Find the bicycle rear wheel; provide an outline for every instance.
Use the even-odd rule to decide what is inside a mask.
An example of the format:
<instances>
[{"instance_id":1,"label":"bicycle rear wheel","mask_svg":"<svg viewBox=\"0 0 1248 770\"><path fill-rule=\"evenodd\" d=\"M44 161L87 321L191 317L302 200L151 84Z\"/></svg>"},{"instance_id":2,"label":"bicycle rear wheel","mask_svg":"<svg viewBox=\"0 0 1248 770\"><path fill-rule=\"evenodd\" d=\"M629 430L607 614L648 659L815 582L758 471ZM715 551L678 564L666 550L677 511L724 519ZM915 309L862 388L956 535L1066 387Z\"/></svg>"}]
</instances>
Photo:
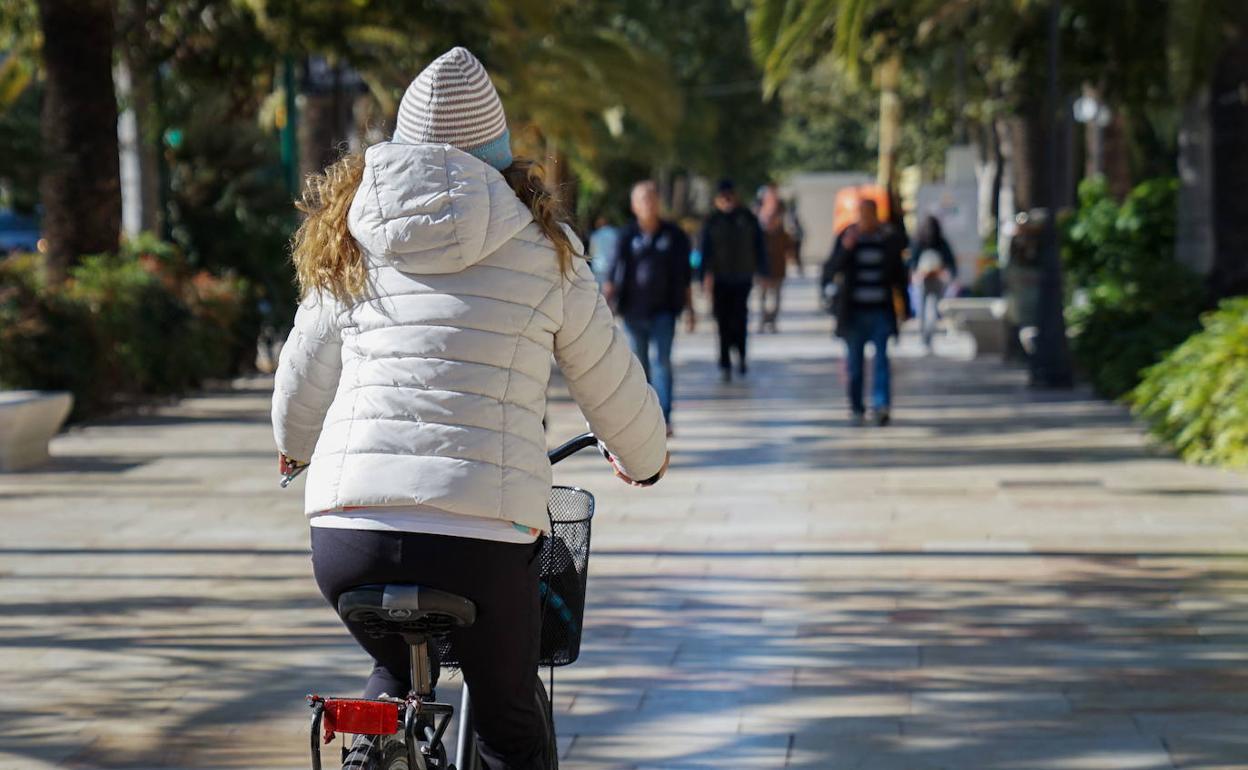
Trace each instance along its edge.
<instances>
[{"instance_id":1,"label":"bicycle rear wheel","mask_svg":"<svg viewBox=\"0 0 1248 770\"><path fill-rule=\"evenodd\" d=\"M546 764L547 770L558 770L558 752L552 706L545 687L539 675L537 680L536 695L539 709L542 715L547 749L547 760Z\"/></svg>"},{"instance_id":2,"label":"bicycle rear wheel","mask_svg":"<svg viewBox=\"0 0 1248 770\"><path fill-rule=\"evenodd\" d=\"M427 770L427 766L421 757L418 757L419 766L415 768L409 768L409 759L406 746L402 741L395 740L384 743L377 767L381 770Z\"/></svg>"},{"instance_id":3,"label":"bicycle rear wheel","mask_svg":"<svg viewBox=\"0 0 1248 770\"><path fill-rule=\"evenodd\" d=\"M547 770L558 770L558 750L550 700L544 685L539 676L536 685L535 696L539 710L542 716L543 731L545 734L547 750L547 759L546 766ZM468 741L466 756L457 758L456 770L486 770L478 752L475 740Z\"/></svg>"}]
</instances>

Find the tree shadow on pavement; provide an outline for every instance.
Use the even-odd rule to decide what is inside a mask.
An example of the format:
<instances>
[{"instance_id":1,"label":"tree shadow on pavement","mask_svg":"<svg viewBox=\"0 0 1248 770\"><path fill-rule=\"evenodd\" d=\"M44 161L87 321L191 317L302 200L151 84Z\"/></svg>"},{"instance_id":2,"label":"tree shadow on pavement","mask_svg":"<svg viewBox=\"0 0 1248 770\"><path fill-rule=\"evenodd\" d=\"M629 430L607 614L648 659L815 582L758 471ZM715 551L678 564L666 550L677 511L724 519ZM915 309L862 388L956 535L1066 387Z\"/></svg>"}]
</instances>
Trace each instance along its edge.
<instances>
[{"instance_id":1,"label":"tree shadow on pavement","mask_svg":"<svg viewBox=\"0 0 1248 770\"><path fill-rule=\"evenodd\" d=\"M762 767L964 768L1160 767L1176 745L1193 761L1237 761L1248 701L1248 558L1209 560L1179 555L978 554L970 561L955 554L769 554L750 559L629 553L608 549L598 555L581 662L557 674L557 724L569 743L566 764L575 767L722 767L731 762ZM292 555L255 581L225 556L173 557L181 569L189 558L202 560L204 589L157 593L158 572L147 586L88 561L79 575L61 570L45 577L65 587L60 600L22 601L11 593L0 607L0 651L37 652L56 678L31 682L29 670L3 673L7 712L0 752L84 767L287 767L306 761L306 691L355 692L366 670L365 660L312 588L305 561ZM87 725L77 738L47 728L69 716ZM638 746L636 735L652 735L652 745Z\"/></svg>"}]
</instances>

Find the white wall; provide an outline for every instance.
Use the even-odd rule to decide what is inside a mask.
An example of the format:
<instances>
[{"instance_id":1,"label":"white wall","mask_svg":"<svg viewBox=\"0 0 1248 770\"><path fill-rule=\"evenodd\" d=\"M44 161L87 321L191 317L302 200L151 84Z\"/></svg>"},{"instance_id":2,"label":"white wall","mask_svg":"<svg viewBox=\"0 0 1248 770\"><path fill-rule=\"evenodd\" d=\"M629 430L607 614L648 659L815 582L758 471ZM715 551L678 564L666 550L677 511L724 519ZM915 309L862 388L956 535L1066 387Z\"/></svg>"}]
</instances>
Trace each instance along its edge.
<instances>
[{"instance_id":1,"label":"white wall","mask_svg":"<svg viewBox=\"0 0 1248 770\"><path fill-rule=\"evenodd\" d=\"M804 232L801 258L804 264L820 264L829 256L834 242L833 219L836 193L844 188L875 182L873 175L859 172L806 172L790 176L781 186L782 195L787 200L793 200L797 208L797 215Z\"/></svg>"}]
</instances>

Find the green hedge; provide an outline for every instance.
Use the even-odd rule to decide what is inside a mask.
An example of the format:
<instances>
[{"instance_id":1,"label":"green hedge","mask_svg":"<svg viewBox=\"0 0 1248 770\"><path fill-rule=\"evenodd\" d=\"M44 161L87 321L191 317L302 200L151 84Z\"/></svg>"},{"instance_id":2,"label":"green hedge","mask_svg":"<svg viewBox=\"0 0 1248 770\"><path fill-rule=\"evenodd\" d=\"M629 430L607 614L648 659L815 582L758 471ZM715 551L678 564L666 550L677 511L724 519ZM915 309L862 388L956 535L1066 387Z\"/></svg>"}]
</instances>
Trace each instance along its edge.
<instances>
[{"instance_id":1,"label":"green hedge","mask_svg":"<svg viewBox=\"0 0 1248 770\"><path fill-rule=\"evenodd\" d=\"M1072 291L1066 313L1073 355L1081 372L1101 394L1113 398L1123 396L1138 384L1142 371L1197 329L1199 313L1204 307L1204 294L1199 277L1173 258L1178 183L1170 177L1141 182L1120 205L1110 195L1103 179L1090 179L1080 185L1078 211L1064 223L1063 246L1064 269Z\"/></svg>"},{"instance_id":2,"label":"green hedge","mask_svg":"<svg viewBox=\"0 0 1248 770\"><path fill-rule=\"evenodd\" d=\"M142 238L118 254L85 257L63 284L48 285L43 279L38 255L16 255L0 261L0 387L68 390L74 393L76 418L105 413L127 403L149 397L181 394L210 378L233 375L240 352L255 344L239 335L250 304L247 283L232 276L220 277L190 270L175 248Z\"/></svg>"},{"instance_id":3,"label":"green hedge","mask_svg":"<svg viewBox=\"0 0 1248 770\"><path fill-rule=\"evenodd\" d=\"M1242 468L1248 467L1248 297L1238 297L1223 302L1218 309L1205 315L1202 320L1203 330L1193 335L1167 355L1162 361L1146 370L1143 381L1129 396L1137 414L1147 420L1154 435L1172 446L1188 461Z\"/></svg>"}]
</instances>

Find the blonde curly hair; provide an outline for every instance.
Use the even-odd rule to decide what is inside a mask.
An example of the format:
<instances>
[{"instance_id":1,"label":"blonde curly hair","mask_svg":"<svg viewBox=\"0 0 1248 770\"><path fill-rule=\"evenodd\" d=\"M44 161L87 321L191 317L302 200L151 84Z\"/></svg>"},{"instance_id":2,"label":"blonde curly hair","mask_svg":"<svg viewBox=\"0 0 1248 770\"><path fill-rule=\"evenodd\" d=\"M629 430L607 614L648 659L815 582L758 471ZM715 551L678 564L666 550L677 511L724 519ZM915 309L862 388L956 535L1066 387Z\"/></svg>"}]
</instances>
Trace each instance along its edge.
<instances>
[{"instance_id":1,"label":"blonde curly hair","mask_svg":"<svg viewBox=\"0 0 1248 770\"><path fill-rule=\"evenodd\" d=\"M292 238L291 252L301 296L305 297L316 292L326 292L343 302L355 302L366 294L367 268L363 251L348 229L348 213L355 194L363 178L364 158L359 152L345 156L320 173L309 176L296 208L306 216ZM517 159L501 173L519 199L529 208L535 221L555 249L561 271L565 273L571 270L575 249L563 224L565 217L558 200L544 184L541 166L529 160Z\"/></svg>"},{"instance_id":2,"label":"blonde curly hair","mask_svg":"<svg viewBox=\"0 0 1248 770\"><path fill-rule=\"evenodd\" d=\"M296 208L306 216L292 238L292 256L302 297L320 291L326 292L343 302L350 302L362 296L365 291L367 272L363 251L348 229L348 213L355 194L363 178L364 160L362 153L351 153L346 155L319 174L309 175Z\"/></svg>"}]
</instances>

